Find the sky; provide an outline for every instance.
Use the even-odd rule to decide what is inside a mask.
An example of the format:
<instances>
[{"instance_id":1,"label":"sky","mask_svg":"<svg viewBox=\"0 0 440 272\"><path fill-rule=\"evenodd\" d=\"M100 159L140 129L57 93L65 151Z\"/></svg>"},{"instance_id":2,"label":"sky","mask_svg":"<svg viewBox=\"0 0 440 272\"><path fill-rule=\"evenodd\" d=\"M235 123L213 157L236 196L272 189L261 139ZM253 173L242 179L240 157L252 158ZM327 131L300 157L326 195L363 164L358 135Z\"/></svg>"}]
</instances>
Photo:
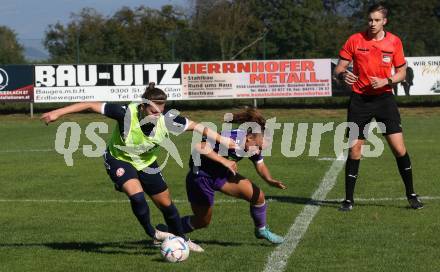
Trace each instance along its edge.
<instances>
[{"instance_id":1,"label":"sky","mask_svg":"<svg viewBox=\"0 0 440 272\"><path fill-rule=\"evenodd\" d=\"M15 31L20 42L27 48L32 47L35 49L44 50L41 45L41 41L44 37L45 31L50 24L54 24L58 22L65 24L70 21L70 15L79 11L85 7L90 7L95 9L100 13L106 16L111 15L122 7L127 6L131 8L137 7L142 5L154 8L159 8L166 4L178 5L184 7L188 5L188 0L95 0L0 0L0 25L6 26Z\"/></svg>"}]
</instances>

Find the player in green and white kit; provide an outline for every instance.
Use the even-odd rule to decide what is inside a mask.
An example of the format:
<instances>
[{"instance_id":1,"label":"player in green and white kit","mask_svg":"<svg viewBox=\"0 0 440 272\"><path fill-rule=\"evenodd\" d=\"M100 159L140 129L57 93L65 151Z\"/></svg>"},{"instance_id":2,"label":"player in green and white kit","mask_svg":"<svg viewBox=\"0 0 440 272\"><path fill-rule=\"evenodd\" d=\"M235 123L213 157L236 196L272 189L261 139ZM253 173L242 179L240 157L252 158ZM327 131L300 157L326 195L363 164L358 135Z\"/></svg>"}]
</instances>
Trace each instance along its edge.
<instances>
[{"instance_id":1,"label":"player in green and white kit","mask_svg":"<svg viewBox=\"0 0 440 272\"><path fill-rule=\"evenodd\" d=\"M116 120L118 123L108 143L107 149L104 155L106 170L114 184L116 190L123 192L128 196L134 214L148 235L156 240L163 240L172 234L155 230L150 221L150 212L144 194L149 195L153 202L162 212L165 220L170 227L169 231L174 234L185 238L181 223L180 216L177 209L171 200L170 193L156 161L160 145L169 141L169 133L179 134L184 131L196 131L230 147L234 147L235 143L213 131L179 115L177 111L164 112L166 95L162 90L154 87L154 83L150 83L142 97L146 103L132 103L126 106L111 103L91 102L78 103L43 114L41 118L46 124L53 122L66 114L90 110L99 113ZM190 250L201 252L204 251L200 246L187 239Z\"/></svg>"}]
</instances>

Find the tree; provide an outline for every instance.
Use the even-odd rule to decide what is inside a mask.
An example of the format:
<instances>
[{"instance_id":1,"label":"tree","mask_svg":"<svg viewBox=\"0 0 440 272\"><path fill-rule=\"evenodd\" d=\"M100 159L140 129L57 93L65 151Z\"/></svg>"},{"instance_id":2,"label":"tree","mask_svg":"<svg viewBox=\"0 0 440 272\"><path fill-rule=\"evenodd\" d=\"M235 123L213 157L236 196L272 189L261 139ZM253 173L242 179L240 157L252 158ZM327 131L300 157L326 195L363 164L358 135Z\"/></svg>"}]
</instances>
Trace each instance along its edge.
<instances>
[{"instance_id":1,"label":"tree","mask_svg":"<svg viewBox=\"0 0 440 272\"><path fill-rule=\"evenodd\" d=\"M269 26L269 31L267 35L267 52L268 58L302 58L337 57L337 53L341 45L350 33L348 19L338 13L341 1L334 1L311 0L307 1L293 0L252 0L255 14L261 21L265 21Z\"/></svg>"},{"instance_id":2,"label":"tree","mask_svg":"<svg viewBox=\"0 0 440 272\"><path fill-rule=\"evenodd\" d=\"M105 33L104 28L105 21L104 17L95 10L90 8L84 8L77 14L74 13L71 15L72 21L65 26L59 23L54 25L50 25L47 31L44 43L50 54L53 62L63 63L88 62L97 62L106 58L101 58L105 52L102 51L105 41L104 34Z\"/></svg>"},{"instance_id":3,"label":"tree","mask_svg":"<svg viewBox=\"0 0 440 272\"><path fill-rule=\"evenodd\" d=\"M300 58L336 58L343 43L351 34L366 29L366 9L375 1L371 0L190 0L194 9L186 14L171 5L165 5L159 10L142 6L132 9L125 6L111 16L104 17L92 9L87 8L72 16L72 20L66 25L57 24L51 25L46 33L45 44L51 55L53 62L141 62L183 61L245 59L260 59L264 56L269 59ZM386 4L390 7L389 24L386 28L401 37L407 56L440 55L440 48L437 43L440 39L440 5L438 0L415 1L409 0L389 0Z\"/></svg>"},{"instance_id":4,"label":"tree","mask_svg":"<svg viewBox=\"0 0 440 272\"><path fill-rule=\"evenodd\" d=\"M14 31L5 26L0 26L0 64L20 64L25 63L25 59L23 54L24 48L18 43L16 35Z\"/></svg>"},{"instance_id":5,"label":"tree","mask_svg":"<svg viewBox=\"0 0 440 272\"><path fill-rule=\"evenodd\" d=\"M152 9L144 7L140 7L134 11L132 20L126 16L121 16L120 11L112 17L111 22L119 26L119 35L123 37L122 42L126 44L124 48L131 48L132 52L132 56L126 56L136 61L168 61L182 59L181 53L185 53L178 48L185 44L180 33L186 32L187 26L187 22L182 17L183 15L178 12L170 5L165 5L159 10ZM190 40L188 44L190 47Z\"/></svg>"},{"instance_id":6,"label":"tree","mask_svg":"<svg viewBox=\"0 0 440 272\"><path fill-rule=\"evenodd\" d=\"M192 42L182 35L188 32L188 21L170 5L166 5L160 10L151 9L143 6L133 9L124 7L117 11L113 16L105 18L93 9L85 8L77 14L72 14L72 21L65 26L60 24L51 25L46 33L45 44L49 51L54 62L98 62L158 62L185 59L187 50L181 48L185 43L189 48Z\"/></svg>"},{"instance_id":7,"label":"tree","mask_svg":"<svg viewBox=\"0 0 440 272\"><path fill-rule=\"evenodd\" d=\"M404 46L405 56L419 56L440 55L440 50L438 43L440 36L440 4L438 0L426 0L422 1L402 0L390 0L385 3L389 9L388 22L386 29L400 37ZM355 27L356 31L360 31L365 28L367 23L366 19L368 6L376 2L371 0L356 0L356 7L351 17L351 21L355 22Z\"/></svg>"},{"instance_id":8,"label":"tree","mask_svg":"<svg viewBox=\"0 0 440 272\"><path fill-rule=\"evenodd\" d=\"M216 0L202 1L198 0L195 5L195 12L191 22L194 30L199 36L201 42L201 46L200 50L202 59L219 59L226 60L234 57L247 58L255 58L256 51L256 47L250 48L246 51L240 50L254 41L264 33L264 26L260 20L253 15L251 2L243 0L235 0L231 1L225 0ZM240 52L243 52L238 56L236 54Z\"/></svg>"},{"instance_id":9,"label":"tree","mask_svg":"<svg viewBox=\"0 0 440 272\"><path fill-rule=\"evenodd\" d=\"M440 51L438 44L440 40L440 18L436 16L435 11L440 5L438 0L411 1L409 0L392 0L388 3L391 12L389 18L389 23L388 30L398 35L402 40L404 46L405 54L408 56L416 56L439 55Z\"/></svg>"}]
</instances>

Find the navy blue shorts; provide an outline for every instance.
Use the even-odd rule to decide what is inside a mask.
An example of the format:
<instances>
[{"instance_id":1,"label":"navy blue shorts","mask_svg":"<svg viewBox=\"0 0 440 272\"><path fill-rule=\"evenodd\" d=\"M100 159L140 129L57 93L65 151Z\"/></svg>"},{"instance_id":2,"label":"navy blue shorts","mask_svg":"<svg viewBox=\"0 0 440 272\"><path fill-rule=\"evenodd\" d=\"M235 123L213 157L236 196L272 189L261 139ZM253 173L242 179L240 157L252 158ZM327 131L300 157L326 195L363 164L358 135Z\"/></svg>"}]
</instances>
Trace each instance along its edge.
<instances>
[{"instance_id":1,"label":"navy blue shorts","mask_svg":"<svg viewBox=\"0 0 440 272\"><path fill-rule=\"evenodd\" d=\"M156 194L161 193L168 189L167 185L160 171L154 171L158 173L147 173L143 171L138 171L134 166L127 162L119 160L113 157L107 150L104 154L104 163L107 172L114 184L115 189L122 192L122 187L125 182L131 179L138 179L142 186L145 193L151 196ZM155 162L149 167L158 169L157 162Z\"/></svg>"}]
</instances>

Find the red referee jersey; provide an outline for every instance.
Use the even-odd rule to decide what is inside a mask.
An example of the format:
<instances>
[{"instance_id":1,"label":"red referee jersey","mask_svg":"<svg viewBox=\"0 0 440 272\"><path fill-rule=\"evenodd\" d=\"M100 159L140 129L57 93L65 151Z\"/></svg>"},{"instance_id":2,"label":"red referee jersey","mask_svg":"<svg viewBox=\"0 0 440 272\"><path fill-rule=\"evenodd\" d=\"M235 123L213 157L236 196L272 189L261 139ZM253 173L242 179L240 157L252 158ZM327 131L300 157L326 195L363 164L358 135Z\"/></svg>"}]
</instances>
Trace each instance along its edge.
<instances>
[{"instance_id":1,"label":"red referee jersey","mask_svg":"<svg viewBox=\"0 0 440 272\"><path fill-rule=\"evenodd\" d=\"M349 61L353 61L353 73L358 77L358 81L352 85L352 90L357 93L371 95L376 95L392 91L391 86L387 85L381 88L375 89L371 86L370 77L387 78L391 77L393 67L398 68L406 64L401 40L395 35L386 31L383 39L379 41L369 39L366 32L361 32L353 35L347 40L339 54L339 58Z\"/></svg>"}]
</instances>

